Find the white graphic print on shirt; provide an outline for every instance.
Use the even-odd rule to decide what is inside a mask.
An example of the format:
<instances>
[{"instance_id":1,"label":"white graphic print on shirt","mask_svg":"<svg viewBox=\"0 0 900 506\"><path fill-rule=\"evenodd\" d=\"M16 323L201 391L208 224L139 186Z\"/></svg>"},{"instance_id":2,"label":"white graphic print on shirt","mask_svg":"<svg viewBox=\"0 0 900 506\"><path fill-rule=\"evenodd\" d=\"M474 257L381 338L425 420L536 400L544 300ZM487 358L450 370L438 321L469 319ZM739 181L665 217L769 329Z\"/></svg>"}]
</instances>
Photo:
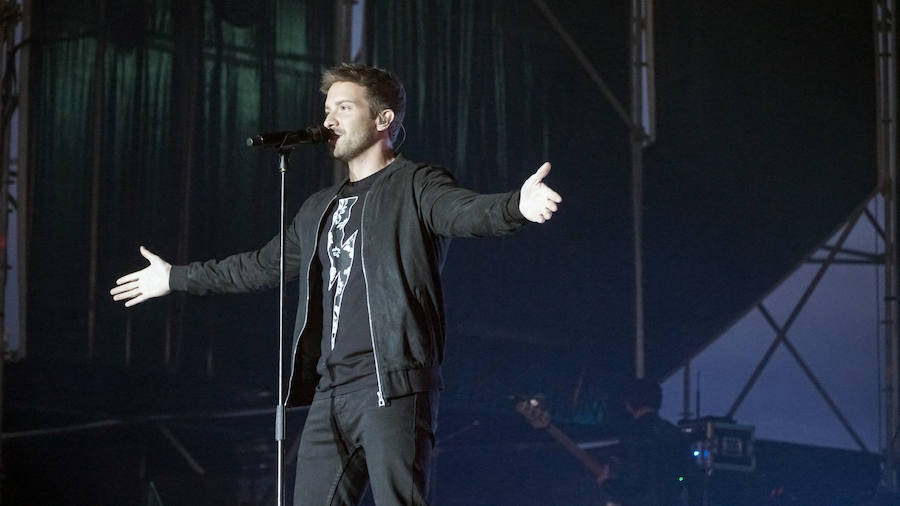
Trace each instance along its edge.
<instances>
[{"instance_id":1,"label":"white graphic print on shirt","mask_svg":"<svg viewBox=\"0 0 900 506\"><path fill-rule=\"evenodd\" d=\"M330 260L329 281L329 290L335 287L331 331L331 349L334 349L337 332L343 294L349 277L355 254L355 246L358 230L353 231L349 235L345 228L350 218L353 206L358 200L357 196L339 199L337 207L333 215L332 223L328 233L327 246L328 255Z\"/></svg>"}]
</instances>

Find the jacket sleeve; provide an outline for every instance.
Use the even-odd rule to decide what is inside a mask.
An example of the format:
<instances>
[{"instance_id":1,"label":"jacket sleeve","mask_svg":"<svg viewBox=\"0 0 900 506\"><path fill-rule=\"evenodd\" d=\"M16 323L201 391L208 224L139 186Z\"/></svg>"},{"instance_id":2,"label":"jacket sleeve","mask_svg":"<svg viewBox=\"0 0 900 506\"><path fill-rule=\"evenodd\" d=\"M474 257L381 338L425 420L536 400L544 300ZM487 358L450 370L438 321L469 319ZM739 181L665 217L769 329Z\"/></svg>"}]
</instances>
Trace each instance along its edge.
<instances>
[{"instance_id":1,"label":"jacket sleeve","mask_svg":"<svg viewBox=\"0 0 900 506\"><path fill-rule=\"evenodd\" d=\"M276 236L260 249L232 255L220 260L209 260L202 262L195 262L185 265L173 265L169 277L170 288L174 291L186 291L194 295L204 295L208 293L239 293L256 291L277 286L279 282L279 237ZM296 216L285 233L285 278L289 280L296 278L299 272L300 258L299 229L299 221Z\"/></svg>"},{"instance_id":2,"label":"jacket sleeve","mask_svg":"<svg viewBox=\"0 0 900 506\"><path fill-rule=\"evenodd\" d=\"M510 234L528 222L519 210L519 191L495 194L481 194L459 186L453 177L446 169L428 166L419 170L416 175L416 185L421 213L425 222L434 233L448 237L483 237Z\"/></svg>"}]
</instances>

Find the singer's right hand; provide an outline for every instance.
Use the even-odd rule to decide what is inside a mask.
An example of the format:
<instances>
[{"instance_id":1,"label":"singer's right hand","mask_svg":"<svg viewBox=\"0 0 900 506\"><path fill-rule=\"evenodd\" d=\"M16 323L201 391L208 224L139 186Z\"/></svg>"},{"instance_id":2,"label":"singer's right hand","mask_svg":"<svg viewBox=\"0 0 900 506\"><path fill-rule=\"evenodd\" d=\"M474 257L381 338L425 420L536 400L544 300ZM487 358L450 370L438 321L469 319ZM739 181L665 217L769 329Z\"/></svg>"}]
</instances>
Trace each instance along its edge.
<instances>
[{"instance_id":1,"label":"singer's right hand","mask_svg":"<svg viewBox=\"0 0 900 506\"><path fill-rule=\"evenodd\" d=\"M171 269L171 265L142 246L139 253L148 260L150 265L143 269L120 277L116 282L117 286L111 289L110 293L115 301L125 300L125 307L131 307L148 299L165 295L171 292L169 285L169 273Z\"/></svg>"}]
</instances>

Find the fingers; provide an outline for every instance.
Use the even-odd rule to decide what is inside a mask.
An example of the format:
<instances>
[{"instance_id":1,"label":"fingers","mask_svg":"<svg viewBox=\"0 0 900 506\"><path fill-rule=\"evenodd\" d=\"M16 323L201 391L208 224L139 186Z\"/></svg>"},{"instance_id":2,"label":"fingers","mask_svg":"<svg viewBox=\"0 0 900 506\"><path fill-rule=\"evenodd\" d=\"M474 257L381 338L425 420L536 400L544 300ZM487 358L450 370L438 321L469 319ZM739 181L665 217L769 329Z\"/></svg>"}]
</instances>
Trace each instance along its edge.
<instances>
[{"instance_id":1,"label":"fingers","mask_svg":"<svg viewBox=\"0 0 900 506\"><path fill-rule=\"evenodd\" d=\"M555 203L562 203L562 198L560 194L545 185L546 191L546 198L551 201Z\"/></svg>"},{"instance_id":2,"label":"fingers","mask_svg":"<svg viewBox=\"0 0 900 506\"><path fill-rule=\"evenodd\" d=\"M140 254L146 259L152 263L154 260L158 260L159 258L160 257L156 255L151 252L146 248L144 246L140 246L139 251L140 249Z\"/></svg>"},{"instance_id":3,"label":"fingers","mask_svg":"<svg viewBox=\"0 0 900 506\"><path fill-rule=\"evenodd\" d=\"M142 295L141 290L137 287L132 288L132 289L118 293L112 297L114 301L132 299L141 295Z\"/></svg>"},{"instance_id":4,"label":"fingers","mask_svg":"<svg viewBox=\"0 0 900 506\"><path fill-rule=\"evenodd\" d=\"M168 276L171 265L166 262L143 246L139 248L141 255L150 263L147 267L123 276L116 280L116 286L109 289L114 301L125 301L125 307L131 307L148 299L165 295L171 291L168 285Z\"/></svg>"},{"instance_id":5,"label":"fingers","mask_svg":"<svg viewBox=\"0 0 900 506\"><path fill-rule=\"evenodd\" d=\"M142 271L136 271L125 275L116 280L116 285L120 285L131 282L138 281Z\"/></svg>"},{"instance_id":6,"label":"fingers","mask_svg":"<svg viewBox=\"0 0 900 506\"><path fill-rule=\"evenodd\" d=\"M144 301L151 297L145 294L144 294L138 281L134 281L113 288L110 291L114 301L120 301L125 300L125 307L131 307Z\"/></svg>"},{"instance_id":7,"label":"fingers","mask_svg":"<svg viewBox=\"0 0 900 506\"><path fill-rule=\"evenodd\" d=\"M543 210L539 211L539 215L541 219L538 223L543 223L551 219L552 215L558 210L558 207L554 201L549 199L545 202Z\"/></svg>"},{"instance_id":8,"label":"fingers","mask_svg":"<svg viewBox=\"0 0 900 506\"><path fill-rule=\"evenodd\" d=\"M126 300L125 307L131 307L140 303L146 300L147 300L148 297L142 294L141 295L137 297L127 301Z\"/></svg>"},{"instance_id":9,"label":"fingers","mask_svg":"<svg viewBox=\"0 0 900 506\"><path fill-rule=\"evenodd\" d=\"M545 198L555 203L561 203L562 199L561 195L542 182L544 178L548 175L551 168L550 162L546 162L539 167L539 169L527 179L526 184L531 184L536 186Z\"/></svg>"},{"instance_id":10,"label":"fingers","mask_svg":"<svg viewBox=\"0 0 900 506\"><path fill-rule=\"evenodd\" d=\"M116 296L122 294L126 292L134 289L138 287L138 281L140 281L136 279L126 283L119 284L111 289L110 292L111 295Z\"/></svg>"},{"instance_id":11,"label":"fingers","mask_svg":"<svg viewBox=\"0 0 900 506\"><path fill-rule=\"evenodd\" d=\"M550 168L550 162L546 162L540 166L537 171L533 174L526 180L526 184L531 184L536 185L540 183L546 176L549 172Z\"/></svg>"},{"instance_id":12,"label":"fingers","mask_svg":"<svg viewBox=\"0 0 900 506\"><path fill-rule=\"evenodd\" d=\"M132 272L121 277L116 280L116 285L122 285L131 282L137 281L146 268L141 270ZM146 259L152 263L155 259L159 259L159 257L148 250L144 246L140 246L139 250L141 255ZM116 290L117 288L112 289Z\"/></svg>"},{"instance_id":13,"label":"fingers","mask_svg":"<svg viewBox=\"0 0 900 506\"><path fill-rule=\"evenodd\" d=\"M550 219L554 213L558 211L558 203L561 203L562 199L560 195L548 187L544 186L545 191L544 194L545 200L543 204L543 208L539 213L543 220L542 223Z\"/></svg>"}]
</instances>

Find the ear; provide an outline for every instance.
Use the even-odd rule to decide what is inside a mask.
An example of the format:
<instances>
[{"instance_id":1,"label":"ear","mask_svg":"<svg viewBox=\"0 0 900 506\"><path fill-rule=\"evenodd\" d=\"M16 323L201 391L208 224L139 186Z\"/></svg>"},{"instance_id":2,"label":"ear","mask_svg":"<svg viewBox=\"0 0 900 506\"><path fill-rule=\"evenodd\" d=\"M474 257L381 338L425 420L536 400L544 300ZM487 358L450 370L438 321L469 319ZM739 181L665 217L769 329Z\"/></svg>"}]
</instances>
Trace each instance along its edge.
<instances>
[{"instance_id":1,"label":"ear","mask_svg":"<svg viewBox=\"0 0 900 506\"><path fill-rule=\"evenodd\" d=\"M384 109L376 118L376 127L378 131L384 131L388 129L392 122L394 118L394 112L390 109Z\"/></svg>"}]
</instances>

